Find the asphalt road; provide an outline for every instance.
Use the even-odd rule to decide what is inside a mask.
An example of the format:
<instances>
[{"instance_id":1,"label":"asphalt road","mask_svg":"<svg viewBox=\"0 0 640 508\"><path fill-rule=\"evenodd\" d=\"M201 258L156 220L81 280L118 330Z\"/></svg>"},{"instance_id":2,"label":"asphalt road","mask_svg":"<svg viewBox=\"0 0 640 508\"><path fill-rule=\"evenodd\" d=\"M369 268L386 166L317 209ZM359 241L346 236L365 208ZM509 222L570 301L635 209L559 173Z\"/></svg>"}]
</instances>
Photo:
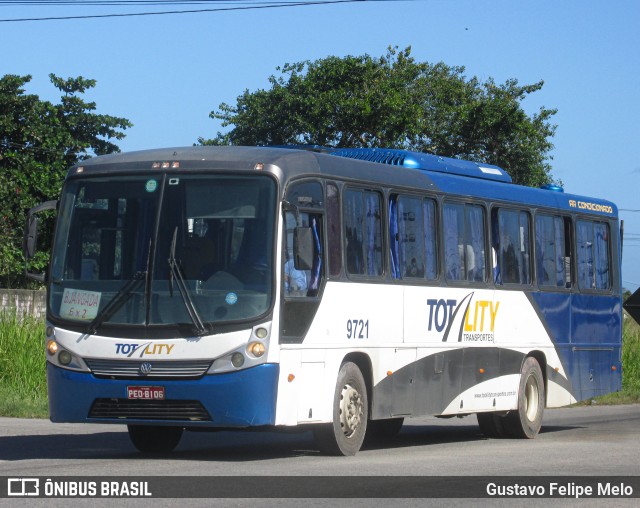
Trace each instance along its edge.
<instances>
[{"instance_id":1,"label":"asphalt road","mask_svg":"<svg viewBox=\"0 0 640 508\"><path fill-rule=\"evenodd\" d=\"M175 452L161 457L146 456L137 452L130 443L124 426L105 425L55 424L42 420L0 418L0 476L19 477L67 476L71 477L142 476L242 476L247 478L246 488L251 489L251 477L270 475L283 477L332 476L364 476L385 477L394 476L453 477L484 476L491 478L510 476L522 480L543 476L595 476L640 475L640 405L595 406L546 410L541 434L534 440L486 439L479 431L474 417L448 419L424 418L408 420L398 436L384 445L369 444L354 457L323 457L315 450L311 433L187 432ZM282 501L267 499L246 501L253 506L299 506L295 499ZM531 500L493 500L474 502L474 506L495 504L532 506ZM430 506L466 505L469 500L431 500ZM636 505L637 500L614 499L606 502L607 506ZM305 506L331 506L331 500L316 499L305 502ZM349 500L349 506L378 506L369 500ZM170 499L156 499L149 506L173 506ZM392 505L425 506L417 500L402 500ZM243 500L227 499L224 504L230 506L244 506ZM585 500L569 500L560 501L564 504L585 506ZM50 500L48 505L67 506L68 500ZM91 500L93 505L109 505L109 500ZM601 504L602 500L590 499L586 505ZM146 503L150 501L129 499L128 503ZM195 504L208 506L207 500L198 500ZM326 497L333 496L330 486Z\"/></svg>"}]
</instances>

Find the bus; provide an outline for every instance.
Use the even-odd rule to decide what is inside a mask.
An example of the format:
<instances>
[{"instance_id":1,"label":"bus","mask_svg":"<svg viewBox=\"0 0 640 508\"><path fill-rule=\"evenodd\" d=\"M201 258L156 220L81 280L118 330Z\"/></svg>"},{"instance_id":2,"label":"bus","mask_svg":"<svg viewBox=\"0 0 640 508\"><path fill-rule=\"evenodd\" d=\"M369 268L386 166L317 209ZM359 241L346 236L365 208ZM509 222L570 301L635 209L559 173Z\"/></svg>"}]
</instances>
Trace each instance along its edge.
<instances>
[{"instance_id":1,"label":"bus","mask_svg":"<svg viewBox=\"0 0 640 508\"><path fill-rule=\"evenodd\" d=\"M406 418L476 416L481 432L492 438L534 438L541 428L544 409L563 406L620 389L622 370L621 234L617 207L608 201L565 193L561 187L534 188L517 185L497 166L414 152L386 149L299 149L287 147L218 147L196 146L100 156L82 162L68 170L60 201L44 203L28 213L24 248L28 259L36 253L40 211L58 210L49 271L30 275L46 282L48 297L45 348L51 421L126 424L133 445L143 453L171 452L185 431L225 429L312 430L319 450L329 454L352 455L359 451L366 436L382 438L397 434Z\"/></svg>"}]
</instances>

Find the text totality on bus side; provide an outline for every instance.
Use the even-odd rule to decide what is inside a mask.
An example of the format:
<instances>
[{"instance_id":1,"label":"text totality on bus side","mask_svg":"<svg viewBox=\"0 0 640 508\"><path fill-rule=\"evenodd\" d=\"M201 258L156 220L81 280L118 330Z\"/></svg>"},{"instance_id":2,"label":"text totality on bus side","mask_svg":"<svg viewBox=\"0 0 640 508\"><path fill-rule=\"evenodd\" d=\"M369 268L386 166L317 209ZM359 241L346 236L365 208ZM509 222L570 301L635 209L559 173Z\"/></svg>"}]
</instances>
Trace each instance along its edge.
<instances>
[{"instance_id":1,"label":"text totality on bus side","mask_svg":"<svg viewBox=\"0 0 640 508\"><path fill-rule=\"evenodd\" d=\"M500 305L500 301L484 300L480 299L468 303L464 313L464 317L460 322L461 330L459 336L461 341L476 342L493 342L496 320ZM457 299L427 299L428 310L428 332L434 331L441 333L448 330L460 307L468 301L472 295L468 295L459 302Z\"/></svg>"}]
</instances>

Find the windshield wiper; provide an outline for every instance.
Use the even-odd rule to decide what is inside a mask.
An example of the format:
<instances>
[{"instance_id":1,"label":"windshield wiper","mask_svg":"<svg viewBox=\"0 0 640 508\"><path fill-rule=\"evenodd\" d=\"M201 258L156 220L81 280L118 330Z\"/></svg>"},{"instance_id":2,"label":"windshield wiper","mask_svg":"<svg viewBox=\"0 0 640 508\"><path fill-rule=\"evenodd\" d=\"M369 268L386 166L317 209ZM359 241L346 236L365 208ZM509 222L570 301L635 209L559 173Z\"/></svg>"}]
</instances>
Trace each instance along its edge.
<instances>
[{"instance_id":1,"label":"windshield wiper","mask_svg":"<svg viewBox=\"0 0 640 508\"><path fill-rule=\"evenodd\" d=\"M173 296L173 282L174 278L190 318L194 325L198 336L205 335L208 331L203 323L197 310L191 298L191 296L175 257L175 252L178 228L177 225L174 231L168 261L171 273L169 283L170 296Z\"/></svg>"},{"instance_id":2,"label":"windshield wiper","mask_svg":"<svg viewBox=\"0 0 640 508\"><path fill-rule=\"evenodd\" d=\"M95 334L99 326L104 322L112 317L124 304L131 296L134 290L146 277L146 271L138 271L131 280L128 281L109 302L96 316L87 327L87 333L91 335Z\"/></svg>"}]
</instances>

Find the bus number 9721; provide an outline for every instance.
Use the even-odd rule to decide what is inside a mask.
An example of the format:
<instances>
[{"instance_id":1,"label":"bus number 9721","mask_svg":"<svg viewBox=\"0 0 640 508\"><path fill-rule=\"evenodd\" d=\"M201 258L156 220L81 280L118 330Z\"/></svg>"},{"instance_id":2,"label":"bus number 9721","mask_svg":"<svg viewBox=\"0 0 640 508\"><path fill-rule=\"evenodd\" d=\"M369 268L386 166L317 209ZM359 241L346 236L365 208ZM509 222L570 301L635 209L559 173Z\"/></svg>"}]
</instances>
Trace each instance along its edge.
<instances>
[{"instance_id":1,"label":"bus number 9721","mask_svg":"<svg viewBox=\"0 0 640 508\"><path fill-rule=\"evenodd\" d=\"M347 321L347 339L364 339L368 338L369 330L369 320L355 319Z\"/></svg>"}]
</instances>

